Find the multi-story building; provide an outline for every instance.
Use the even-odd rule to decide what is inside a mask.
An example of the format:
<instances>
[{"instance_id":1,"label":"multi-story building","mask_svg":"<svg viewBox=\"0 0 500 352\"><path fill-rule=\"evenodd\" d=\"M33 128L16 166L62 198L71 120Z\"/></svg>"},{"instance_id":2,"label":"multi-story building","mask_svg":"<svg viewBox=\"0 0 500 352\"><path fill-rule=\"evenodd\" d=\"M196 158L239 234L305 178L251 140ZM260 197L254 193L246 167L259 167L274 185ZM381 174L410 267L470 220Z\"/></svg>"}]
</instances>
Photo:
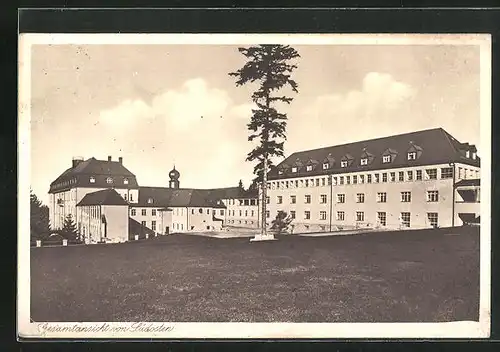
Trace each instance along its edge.
<instances>
[{"instance_id":1,"label":"multi-story building","mask_svg":"<svg viewBox=\"0 0 500 352\"><path fill-rule=\"evenodd\" d=\"M457 226L463 223L464 219L477 218L479 213L478 192L480 173L480 160L475 146L467 143L461 143L441 128L433 129L293 153L268 173L267 210L266 218L272 220L281 209L286 212L294 219L292 223L293 232L332 231L351 228L416 228Z\"/></svg>"},{"instance_id":2,"label":"multi-story building","mask_svg":"<svg viewBox=\"0 0 500 352\"><path fill-rule=\"evenodd\" d=\"M253 190L251 189L247 190L239 189L237 193L223 199L223 203L225 204L226 208L225 225L230 227L258 228L260 223L259 220L259 213L258 190Z\"/></svg>"},{"instance_id":3,"label":"multi-story building","mask_svg":"<svg viewBox=\"0 0 500 352\"><path fill-rule=\"evenodd\" d=\"M145 233L152 234L167 234L177 232L210 231L220 230L226 221L226 204L231 199L240 197L245 191L240 187L213 189L202 189L180 188L180 174L175 168L169 172L169 187L142 187L138 185L135 175L123 166L123 158L115 162L109 156L107 161L91 158L84 161L80 158L75 158L71 167L61 174L50 186L50 201L49 212L51 228L54 230L62 228L66 217L71 214L79 232L87 243L109 240L126 240Z\"/></svg>"}]
</instances>

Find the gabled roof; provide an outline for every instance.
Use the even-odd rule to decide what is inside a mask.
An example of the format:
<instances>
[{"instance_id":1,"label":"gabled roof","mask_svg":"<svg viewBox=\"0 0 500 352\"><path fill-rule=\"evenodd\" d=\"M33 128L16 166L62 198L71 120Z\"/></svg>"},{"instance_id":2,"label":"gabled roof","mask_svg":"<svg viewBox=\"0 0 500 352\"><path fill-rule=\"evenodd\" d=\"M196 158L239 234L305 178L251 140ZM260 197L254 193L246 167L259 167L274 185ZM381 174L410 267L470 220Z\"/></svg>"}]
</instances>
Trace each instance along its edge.
<instances>
[{"instance_id":1,"label":"gabled roof","mask_svg":"<svg viewBox=\"0 0 500 352\"><path fill-rule=\"evenodd\" d=\"M105 205L115 205L128 206L128 203L113 189L106 189L86 194L83 198L76 206L82 206Z\"/></svg>"},{"instance_id":2,"label":"gabled roof","mask_svg":"<svg viewBox=\"0 0 500 352\"><path fill-rule=\"evenodd\" d=\"M145 207L204 207L225 208L225 206L222 202L222 196L228 196L228 189L213 189L209 190L203 189L195 189L181 188L177 189L173 188L157 187L139 187L139 198L138 203L134 206ZM151 198L152 203L148 202Z\"/></svg>"},{"instance_id":3,"label":"gabled roof","mask_svg":"<svg viewBox=\"0 0 500 352\"><path fill-rule=\"evenodd\" d=\"M65 171L51 183L49 193L59 192L74 187L81 187L104 188L111 186L107 182L107 178L111 177L113 181L112 185L122 188L134 188L138 187L135 175L126 168L121 162L117 161L98 160L93 157L80 162L74 167L69 168ZM89 178L92 176L95 182L91 183ZM126 178L128 183L123 183Z\"/></svg>"},{"instance_id":4,"label":"gabled roof","mask_svg":"<svg viewBox=\"0 0 500 352\"><path fill-rule=\"evenodd\" d=\"M324 160L329 156L339 160L345 160L345 155L351 155L353 159L352 163L347 167L342 168L338 162L326 170L319 168L309 171L304 168L299 168L298 172L285 171L280 174L274 170L268 173L269 180L285 178L313 176L339 173L369 171L402 167L430 165L453 162L458 162L475 166L480 166L480 158L473 159L466 157L465 148L473 149L471 145L461 143L441 128L431 129L362 141L310 150L302 151L293 153L280 163L278 167L283 163L289 164L304 163L311 159L318 160ZM408 161L406 152L411 148L411 142L422 149L422 155L416 160ZM374 156L372 162L367 165L360 165L360 159L364 148ZM382 155L386 152L393 155L392 163L382 163Z\"/></svg>"}]
</instances>

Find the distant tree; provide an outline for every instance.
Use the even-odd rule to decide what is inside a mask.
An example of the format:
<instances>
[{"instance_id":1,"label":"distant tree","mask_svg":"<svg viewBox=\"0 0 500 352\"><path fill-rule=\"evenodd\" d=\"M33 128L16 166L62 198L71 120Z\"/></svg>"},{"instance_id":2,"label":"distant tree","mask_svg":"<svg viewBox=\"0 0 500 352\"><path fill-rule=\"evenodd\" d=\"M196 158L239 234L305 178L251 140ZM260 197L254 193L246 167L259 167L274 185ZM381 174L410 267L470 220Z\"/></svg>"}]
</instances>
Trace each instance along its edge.
<instances>
[{"instance_id":1,"label":"distant tree","mask_svg":"<svg viewBox=\"0 0 500 352\"><path fill-rule=\"evenodd\" d=\"M65 219L64 222L63 228L60 232L61 236L65 239L73 241L77 241L79 240L79 236L77 230L76 225L71 214L68 214Z\"/></svg>"},{"instance_id":2,"label":"distant tree","mask_svg":"<svg viewBox=\"0 0 500 352\"><path fill-rule=\"evenodd\" d=\"M278 234L280 234L288 232L288 230L293 220L286 212L282 211L278 211L278 213L276 217L271 223L271 230L273 230Z\"/></svg>"},{"instance_id":3,"label":"distant tree","mask_svg":"<svg viewBox=\"0 0 500 352\"><path fill-rule=\"evenodd\" d=\"M42 240L48 238L50 232L49 215L49 208L40 201L34 193L30 189L30 233L32 241L38 240Z\"/></svg>"},{"instance_id":4,"label":"distant tree","mask_svg":"<svg viewBox=\"0 0 500 352\"><path fill-rule=\"evenodd\" d=\"M286 137L286 126L287 114L276 111L276 103L290 104L293 98L282 95L276 95L276 92L288 86L297 93L298 84L291 77L291 73L298 67L288 62L301 56L295 49L287 45L259 45L237 49L248 59L244 66L235 72L228 73L237 78L236 86L241 86L258 81L259 87L251 96L252 100L256 105L256 109L252 109L251 119L247 126L251 133L248 138L250 142L258 137L259 143L247 156L246 161L257 161L253 173L257 175L257 182L262 184L261 200L262 204L262 234L266 235L265 217L266 211L267 183L267 174L269 170L270 158L283 156L284 152L283 148Z\"/></svg>"}]
</instances>

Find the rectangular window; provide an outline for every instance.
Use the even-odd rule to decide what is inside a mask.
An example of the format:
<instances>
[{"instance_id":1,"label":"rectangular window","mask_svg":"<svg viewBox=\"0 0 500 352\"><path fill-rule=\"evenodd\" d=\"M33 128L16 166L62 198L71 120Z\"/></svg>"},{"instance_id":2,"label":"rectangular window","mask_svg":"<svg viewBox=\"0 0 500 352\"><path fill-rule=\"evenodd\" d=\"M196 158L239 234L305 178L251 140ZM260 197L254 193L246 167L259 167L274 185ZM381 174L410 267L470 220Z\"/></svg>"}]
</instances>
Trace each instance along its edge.
<instances>
[{"instance_id":1,"label":"rectangular window","mask_svg":"<svg viewBox=\"0 0 500 352\"><path fill-rule=\"evenodd\" d=\"M429 224L432 227L438 227L438 213L434 212L430 212L432 213L427 213L427 216Z\"/></svg>"},{"instance_id":2,"label":"rectangular window","mask_svg":"<svg viewBox=\"0 0 500 352\"><path fill-rule=\"evenodd\" d=\"M408 181L412 181L413 179L413 171L407 171L407 179Z\"/></svg>"},{"instance_id":3,"label":"rectangular window","mask_svg":"<svg viewBox=\"0 0 500 352\"><path fill-rule=\"evenodd\" d=\"M350 184L351 182L351 177L350 176L346 176L346 184Z\"/></svg>"},{"instance_id":4,"label":"rectangular window","mask_svg":"<svg viewBox=\"0 0 500 352\"><path fill-rule=\"evenodd\" d=\"M426 171L427 179L433 180L437 179L437 169L433 168L435 169L427 169Z\"/></svg>"},{"instance_id":5,"label":"rectangular window","mask_svg":"<svg viewBox=\"0 0 500 352\"><path fill-rule=\"evenodd\" d=\"M382 161L384 163L390 163L391 161L391 156L389 155L384 155Z\"/></svg>"},{"instance_id":6,"label":"rectangular window","mask_svg":"<svg viewBox=\"0 0 500 352\"><path fill-rule=\"evenodd\" d=\"M311 195L305 195L305 203L307 204L311 203Z\"/></svg>"},{"instance_id":7,"label":"rectangular window","mask_svg":"<svg viewBox=\"0 0 500 352\"><path fill-rule=\"evenodd\" d=\"M242 217L242 210L239 210L239 216Z\"/></svg>"},{"instance_id":8,"label":"rectangular window","mask_svg":"<svg viewBox=\"0 0 500 352\"><path fill-rule=\"evenodd\" d=\"M387 175L388 177L387 173L383 173L382 176L382 182L387 182L387 178L388 180Z\"/></svg>"},{"instance_id":9,"label":"rectangular window","mask_svg":"<svg viewBox=\"0 0 500 352\"><path fill-rule=\"evenodd\" d=\"M378 192L377 195L377 202L380 203L386 203L387 201L387 193L385 192Z\"/></svg>"},{"instance_id":10,"label":"rectangular window","mask_svg":"<svg viewBox=\"0 0 500 352\"><path fill-rule=\"evenodd\" d=\"M297 167L292 167L291 171L293 172L291 173L295 173L299 170L298 169Z\"/></svg>"},{"instance_id":11,"label":"rectangular window","mask_svg":"<svg viewBox=\"0 0 500 352\"><path fill-rule=\"evenodd\" d=\"M146 221L141 221L141 225L144 226L146 226Z\"/></svg>"},{"instance_id":12,"label":"rectangular window","mask_svg":"<svg viewBox=\"0 0 500 352\"><path fill-rule=\"evenodd\" d=\"M156 221L152 221L151 228L153 231L156 231Z\"/></svg>"},{"instance_id":13,"label":"rectangular window","mask_svg":"<svg viewBox=\"0 0 500 352\"><path fill-rule=\"evenodd\" d=\"M365 194L363 193L358 193L356 196L357 203L364 203L365 199Z\"/></svg>"},{"instance_id":14,"label":"rectangular window","mask_svg":"<svg viewBox=\"0 0 500 352\"><path fill-rule=\"evenodd\" d=\"M447 167L445 168L441 168L441 177L442 179L451 178L453 177L453 168L451 167Z\"/></svg>"},{"instance_id":15,"label":"rectangular window","mask_svg":"<svg viewBox=\"0 0 500 352\"><path fill-rule=\"evenodd\" d=\"M344 176L340 176L339 179L339 184L342 185L344 184Z\"/></svg>"},{"instance_id":16,"label":"rectangular window","mask_svg":"<svg viewBox=\"0 0 500 352\"><path fill-rule=\"evenodd\" d=\"M403 171L399 171L398 176L398 180L401 182L405 181L404 180L404 173Z\"/></svg>"},{"instance_id":17,"label":"rectangular window","mask_svg":"<svg viewBox=\"0 0 500 352\"><path fill-rule=\"evenodd\" d=\"M411 192L405 191L403 192L401 192L401 202L411 202Z\"/></svg>"},{"instance_id":18,"label":"rectangular window","mask_svg":"<svg viewBox=\"0 0 500 352\"><path fill-rule=\"evenodd\" d=\"M386 226L386 212L378 212L377 215L379 224L382 226Z\"/></svg>"},{"instance_id":19,"label":"rectangular window","mask_svg":"<svg viewBox=\"0 0 500 352\"><path fill-rule=\"evenodd\" d=\"M313 168L312 165L307 165L306 167L306 171L312 171Z\"/></svg>"},{"instance_id":20,"label":"rectangular window","mask_svg":"<svg viewBox=\"0 0 500 352\"><path fill-rule=\"evenodd\" d=\"M416 160L416 152L408 152L407 155L407 159L410 160Z\"/></svg>"},{"instance_id":21,"label":"rectangular window","mask_svg":"<svg viewBox=\"0 0 500 352\"><path fill-rule=\"evenodd\" d=\"M336 220L340 221L344 221L345 219L345 212L343 211L337 211L336 216Z\"/></svg>"},{"instance_id":22,"label":"rectangular window","mask_svg":"<svg viewBox=\"0 0 500 352\"><path fill-rule=\"evenodd\" d=\"M146 209L142 209L141 211L141 215L144 216L148 215L147 214L147 210Z\"/></svg>"},{"instance_id":23,"label":"rectangular window","mask_svg":"<svg viewBox=\"0 0 500 352\"><path fill-rule=\"evenodd\" d=\"M310 211L306 211L305 210L304 215L305 220L309 220L310 218Z\"/></svg>"},{"instance_id":24,"label":"rectangular window","mask_svg":"<svg viewBox=\"0 0 500 352\"><path fill-rule=\"evenodd\" d=\"M131 209L131 216L136 216L136 209Z\"/></svg>"},{"instance_id":25,"label":"rectangular window","mask_svg":"<svg viewBox=\"0 0 500 352\"><path fill-rule=\"evenodd\" d=\"M358 211L356 213L356 221L364 221L364 212Z\"/></svg>"},{"instance_id":26,"label":"rectangular window","mask_svg":"<svg viewBox=\"0 0 500 352\"><path fill-rule=\"evenodd\" d=\"M422 180L422 170L416 170L416 180Z\"/></svg>"},{"instance_id":27,"label":"rectangular window","mask_svg":"<svg viewBox=\"0 0 500 352\"><path fill-rule=\"evenodd\" d=\"M291 219L295 219L296 217L296 212L294 211L290 211L290 215Z\"/></svg>"},{"instance_id":28,"label":"rectangular window","mask_svg":"<svg viewBox=\"0 0 500 352\"><path fill-rule=\"evenodd\" d=\"M341 167L343 167L343 168L348 166L348 161L341 161Z\"/></svg>"},{"instance_id":29,"label":"rectangular window","mask_svg":"<svg viewBox=\"0 0 500 352\"><path fill-rule=\"evenodd\" d=\"M270 216L270 212L268 209L266 212L266 218L269 218Z\"/></svg>"},{"instance_id":30,"label":"rectangular window","mask_svg":"<svg viewBox=\"0 0 500 352\"><path fill-rule=\"evenodd\" d=\"M326 181L325 178L322 178L321 181L321 185L324 186L326 185Z\"/></svg>"},{"instance_id":31,"label":"rectangular window","mask_svg":"<svg viewBox=\"0 0 500 352\"><path fill-rule=\"evenodd\" d=\"M266 204L270 204L270 198L268 195L266 198Z\"/></svg>"},{"instance_id":32,"label":"rectangular window","mask_svg":"<svg viewBox=\"0 0 500 352\"><path fill-rule=\"evenodd\" d=\"M327 195L322 194L321 196L320 194L320 203L323 204L327 203Z\"/></svg>"},{"instance_id":33,"label":"rectangular window","mask_svg":"<svg viewBox=\"0 0 500 352\"><path fill-rule=\"evenodd\" d=\"M323 163L323 170L325 170L329 168L329 164L327 163Z\"/></svg>"},{"instance_id":34,"label":"rectangular window","mask_svg":"<svg viewBox=\"0 0 500 352\"><path fill-rule=\"evenodd\" d=\"M315 182L316 187L319 187L320 183L320 180L318 179L316 179Z\"/></svg>"},{"instance_id":35,"label":"rectangular window","mask_svg":"<svg viewBox=\"0 0 500 352\"><path fill-rule=\"evenodd\" d=\"M337 194L337 203L345 203L345 194Z\"/></svg>"},{"instance_id":36,"label":"rectangular window","mask_svg":"<svg viewBox=\"0 0 500 352\"><path fill-rule=\"evenodd\" d=\"M357 184L357 175L353 175L353 184Z\"/></svg>"},{"instance_id":37,"label":"rectangular window","mask_svg":"<svg viewBox=\"0 0 500 352\"><path fill-rule=\"evenodd\" d=\"M291 204L295 204L296 202L296 197L295 195L291 195L290 198L290 200Z\"/></svg>"},{"instance_id":38,"label":"rectangular window","mask_svg":"<svg viewBox=\"0 0 500 352\"><path fill-rule=\"evenodd\" d=\"M282 204L282 196L277 196L277 204Z\"/></svg>"},{"instance_id":39,"label":"rectangular window","mask_svg":"<svg viewBox=\"0 0 500 352\"><path fill-rule=\"evenodd\" d=\"M362 158L360 162L361 165L367 165L368 163L368 159L366 158Z\"/></svg>"},{"instance_id":40,"label":"rectangular window","mask_svg":"<svg viewBox=\"0 0 500 352\"><path fill-rule=\"evenodd\" d=\"M411 214L408 212L402 212L401 215L401 225L404 227L410 227L411 223L410 222Z\"/></svg>"},{"instance_id":41,"label":"rectangular window","mask_svg":"<svg viewBox=\"0 0 500 352\"><path fill-rule=\"evenodd\" d=\"M427 191L427 202L438 202L439 196L439 192L437 190L433 190L431 191Z\"/></svg>"},{"instance_id":42,"label":"rectangular window","mask_svg":"<svg viewBox=\"0 0 500 352\"><path fill-rule=\"evenodd\" d=\"M245 210L245 217L248 217L248 210Z\"/></svg>"},{"instance_id":43,"label":"rectangular window","mask_svg":"<svg viewBox=\"0 0 500 352\"><path fill-rule=\"evenodd\" d=\"M249 205L249 199L245 199L244 201L244 205Z\"/></svg>"},{"instance_id":44,"label":"rectangular window","mask_svg":"<svg viewBox=\"0 0 500 352\"><path fill-rule=\"evenodd\" d=\"M220 211L220 215L223 216L224 215L224 211L222 208Z\"/></svg>"},{"instance_id":45,"label":"rectangular window","mask_svg":"<svg viewBox=\"0 0 500 352\"><path fill-rule=\"evenodd\" d=\"M305 182L305 187L308 187L309 185L309 180L306 179Z\"/></svg>"},{"instance_id":46,"label":"rectangular window","mask_svg":"<svg viewBox=\"0 0 500 352\"><path fill-rule=\"evenodd\" d=\"M379 183L380 181L380 174L376 173L375 175L374 173L374 181L375 183Z\"/></svg>"},{"instance_id":47,"label":"rectangular window","mask_svg":"<svg viewBox=\"0 0 500 352\"><path fill-rule=\"evenodd\" d=\"M156 212L158 211L156 209L152 209L152 216L156 216L158 214Z\"/></svg>"},{"instance_id":48,"label":"rectangular window","mask_svg":"<svg viewBox=\"0 0 500 352\"><path fill-rule=\"evenodd\" d=\"M299 186L298 180L295 180L295 188L298 188Z\"/></svg>"},{"instance_id":49,"label":"rectangular window","mask_svg":"<svg viewBox=\"0 0 500 352\"><path fill-rule=\"evenodd\" d=\"M320 211L320 220L326 220L327 216L326 211Z\"/></svg>"},{"instance_id":50,"label":"rectangular window","mask_svg":"<svg viewBox=\"0 0 500 352\"><path fill-rule=\"evenodd\" d=\"M372 175L371 174L367 174L367 183L372 183Z\"/></svg>"},{"instance_id":51,"label":"rectangular window","mask_svg":"<svg viewBox=\"0 0 500 352\"><path fill-rule=\"evenodd\" d=\"M365 175L359 175L359 183L362 184L363 184L365 179Z\"/></svg>"},{"instance_id":52,"label":"rectangular window","mask_svg":"<svg viewBox=\"0 0 500 352\"><path fill-rule=\"evenodd\" d=\"M251 215L253 218L254 214L254 210L251 210Z\"/></svg>"},{"instance_id":53,"label":"rectangular window","mask_svg":"<svg viewBox=\"0 0 500 352\"><path fill-rule=\"evenodd\" d=\"M391 182L395 182L395 172L390 172L390 180Z\"/></svg>"}]
</instances>

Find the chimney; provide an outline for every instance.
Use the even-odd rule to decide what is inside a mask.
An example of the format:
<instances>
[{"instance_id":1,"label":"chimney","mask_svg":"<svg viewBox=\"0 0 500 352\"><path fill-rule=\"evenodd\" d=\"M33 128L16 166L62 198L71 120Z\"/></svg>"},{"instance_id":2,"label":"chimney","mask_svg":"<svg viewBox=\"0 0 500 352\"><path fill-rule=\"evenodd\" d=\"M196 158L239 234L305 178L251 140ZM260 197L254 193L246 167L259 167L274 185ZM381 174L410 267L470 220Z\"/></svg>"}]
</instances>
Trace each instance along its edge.
<instances>
[{"instance_id":1,"label":"chimney","mask_svg":"<svg viewBox=\"0 0 500 352\"><path fill-rule=\"evenodd\" d=\"M75 168L79 163L83 161L83 157L73 157L72 162L72 168Z\"/></svg>"},{"instance_id":2,"label":"chimney","mask_svg":"<svg viewBox=\"0 0 500 352\"><path fill-rule=\"evenodd\" d=\"M118 160L120 164L123 164L123 157L119 157Z\"/></svg>"},{"instance_id":3,"label":"chimney","mask_svg":"<svg viewBox=\"0 0 500 352\"><path fill-rule=\"evenodd\" d=\"M108 156L108 161L112 161L112 156Z\"/></svg>"}]
</instances>

